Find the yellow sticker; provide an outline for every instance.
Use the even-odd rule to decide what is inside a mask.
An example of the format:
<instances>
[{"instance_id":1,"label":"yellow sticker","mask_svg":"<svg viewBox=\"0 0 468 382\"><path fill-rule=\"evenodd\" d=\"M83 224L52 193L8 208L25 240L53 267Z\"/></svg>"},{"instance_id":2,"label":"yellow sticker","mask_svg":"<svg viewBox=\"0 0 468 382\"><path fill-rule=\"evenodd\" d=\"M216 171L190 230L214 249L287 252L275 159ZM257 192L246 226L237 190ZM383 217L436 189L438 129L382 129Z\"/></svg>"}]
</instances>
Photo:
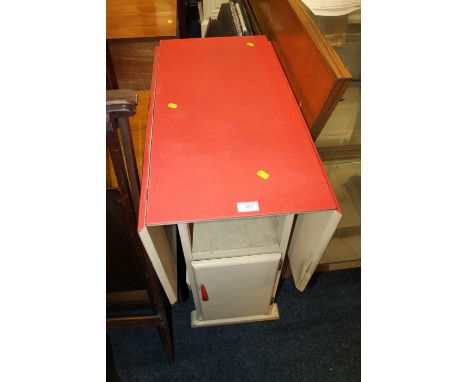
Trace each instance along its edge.
<instances>
[{"instance_id":1,"label":"yellow sticker","mask_svg":"<svg viewBox=\"0 0 468 382\"><path fill-rule=\"evenodd\" d=\"M265 180L266 180L271 176L268 173L262 170L258 170L256 174L261 178Z\"/></svg>"},{"instance_id":2,"label":"yellow sticker","mask_svg":"<svg viewBox=\"0 0 468 382\"><path fill-rule=\"evenodd\" d=\"M169 103L167 106L170 108L175 109L179 106L178 105L174 103Z\"/></svg>"},{"instance_id":3,"label":"yellow sticker","mask_svg":"<svg viewBox=\"0 0 468 382\"><path fill-rule=\"evenodd\" d=\"M252 47L256 44L251 43L253 42L249 42L246 44L250 47Z\"/></svg>"},{"instance_id":4,"label":"yellow sticker","mask_svg":"<svg viewBox=\"0 0 468 382\"><path fill-rule=\"evenodd\" d=\"M166 21L169 23L167 24L171 24L174 22L172 21L174 20L170 19Z\"/></svg>"}]
</instances>

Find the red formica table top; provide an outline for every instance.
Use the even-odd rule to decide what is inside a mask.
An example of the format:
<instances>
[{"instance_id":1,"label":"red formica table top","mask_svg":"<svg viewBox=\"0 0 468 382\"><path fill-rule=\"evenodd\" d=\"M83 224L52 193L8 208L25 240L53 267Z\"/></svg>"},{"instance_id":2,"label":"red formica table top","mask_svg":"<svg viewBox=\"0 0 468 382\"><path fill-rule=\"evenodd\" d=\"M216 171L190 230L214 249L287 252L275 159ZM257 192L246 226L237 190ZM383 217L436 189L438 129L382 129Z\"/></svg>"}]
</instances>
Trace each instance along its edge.
<instances>
[{"instance_id":1,"label":"red formica table top","mask_svg":"<svg viewBox=\"0 0 468 382\"><path fill-rule=\"evenodd\" d=\"M299 108L271 44L264 36L245 36L216 38L163 40L156 51L148 121L145 158L142 185L139 226L210 220L313 211L339 208L338 204Z\"/></svg>"}]
</instances>

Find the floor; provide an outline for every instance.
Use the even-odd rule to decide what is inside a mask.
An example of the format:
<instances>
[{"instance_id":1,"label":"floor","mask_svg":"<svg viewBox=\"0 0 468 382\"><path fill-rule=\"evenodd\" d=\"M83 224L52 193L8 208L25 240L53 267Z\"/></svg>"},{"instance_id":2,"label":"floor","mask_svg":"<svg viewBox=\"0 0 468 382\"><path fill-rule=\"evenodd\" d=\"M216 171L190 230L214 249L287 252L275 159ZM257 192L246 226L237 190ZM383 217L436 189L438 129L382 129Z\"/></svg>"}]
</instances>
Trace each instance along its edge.
<instances>
[{"instance_id":1,"label":"floor","mask_svg":"<svg viewBox=\"0 0 468 382\"><path fill-rule=\"evenodd\" d=\"M226 326L190 329L190 313L194 308L191 298L174 306L172 312L174 325L175 365L171 367L167 365L157 330L152 328L121 328L108 330L116 373L120 381L323 381L360 381L360 268L347 270L317 273L303 293L296 290L291 278L282 281L277 299L281 320Z\"/></svg>"}]
</instances>

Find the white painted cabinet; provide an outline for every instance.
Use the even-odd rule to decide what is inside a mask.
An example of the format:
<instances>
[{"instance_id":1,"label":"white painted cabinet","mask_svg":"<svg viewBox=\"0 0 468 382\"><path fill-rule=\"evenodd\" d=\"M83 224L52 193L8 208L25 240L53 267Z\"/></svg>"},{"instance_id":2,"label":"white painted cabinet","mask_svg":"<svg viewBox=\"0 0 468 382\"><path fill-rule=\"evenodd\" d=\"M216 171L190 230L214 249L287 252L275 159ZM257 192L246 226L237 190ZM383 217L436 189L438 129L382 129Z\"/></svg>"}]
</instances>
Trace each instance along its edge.
<instances>
[{"instance_id":1,"label":"white painted cabinet","mask_svg":"<svg viewBox=\"0 0 468 382\"><path fill-rule=\"evenodd\" d=\"M285 215L211 221L178 224L189 280L196 308L192 315L192 327L264 320L278 319L279 315L274 299L291 231L294 214Z\"/></svg>"},{"instance_id":2,"label":"white painted cabinet","mask_svg":"<svg viewBox=\"0 0 468 382\"><path fill-rule=\"evenodd\" d=\"M192 327L215 325L275 319L279 318L278 308L274 302L283 263L287 249L295 283L298 289L304 290L341 218L341 214L333 209L308 213L221 220L178 224L179 231L184 254L189 282L192 292L196 309L192 314ZM292 233L293 221L295 227Z\"/></svg>"},{"instance_id":3,"label":"white painted cabinet","mask_svg":"<svg viewBox=\"0 0 468 382\"><path fill-rule=\"evenodd\" d=\"M196 291L200 304L201 314L204 320L212 320L246 316L267 315L270 311L273 287L281 257L280 253L268 254L215 259L209 260L192 261L191 265L194 276Z\"/></svg>"}]
</instances>

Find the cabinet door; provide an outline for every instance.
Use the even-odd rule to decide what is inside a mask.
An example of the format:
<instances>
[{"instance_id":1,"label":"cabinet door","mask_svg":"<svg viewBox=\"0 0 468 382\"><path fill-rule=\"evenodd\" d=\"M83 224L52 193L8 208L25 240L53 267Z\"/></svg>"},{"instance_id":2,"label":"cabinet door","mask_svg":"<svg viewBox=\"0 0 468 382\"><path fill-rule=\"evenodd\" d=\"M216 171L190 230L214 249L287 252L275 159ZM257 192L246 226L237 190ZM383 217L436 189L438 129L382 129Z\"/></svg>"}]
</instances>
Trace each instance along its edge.
<instances>
[{"instance_id":1,"label":"cabinet door","mask_svg":"<svg viewBox=\"0 0 468 382\"><path fill-rule=\"evenodd\" d=\"M269 313L275 279L278 272L279 263L281 256L279 252L272 254L267 254L207 260L193 261L192 264L202 317L206 320L267 314Z\"/></svg>"},{"instance_id":2,"label":"cabinet door","mask_svg":"<svg viewBox=\"0 0 468 382\"><path fill-rule=\"evenodd\" d=\"M310 15L308 9L301 0L247 0L248 8L253 10L253 16L258 22L262 33L266 35L272 43L313 138L315 140L324 126L333 110L343 95L351 79L351 75L345 67L333 48L323 35Z\"/></svg>"}]
</instances>

